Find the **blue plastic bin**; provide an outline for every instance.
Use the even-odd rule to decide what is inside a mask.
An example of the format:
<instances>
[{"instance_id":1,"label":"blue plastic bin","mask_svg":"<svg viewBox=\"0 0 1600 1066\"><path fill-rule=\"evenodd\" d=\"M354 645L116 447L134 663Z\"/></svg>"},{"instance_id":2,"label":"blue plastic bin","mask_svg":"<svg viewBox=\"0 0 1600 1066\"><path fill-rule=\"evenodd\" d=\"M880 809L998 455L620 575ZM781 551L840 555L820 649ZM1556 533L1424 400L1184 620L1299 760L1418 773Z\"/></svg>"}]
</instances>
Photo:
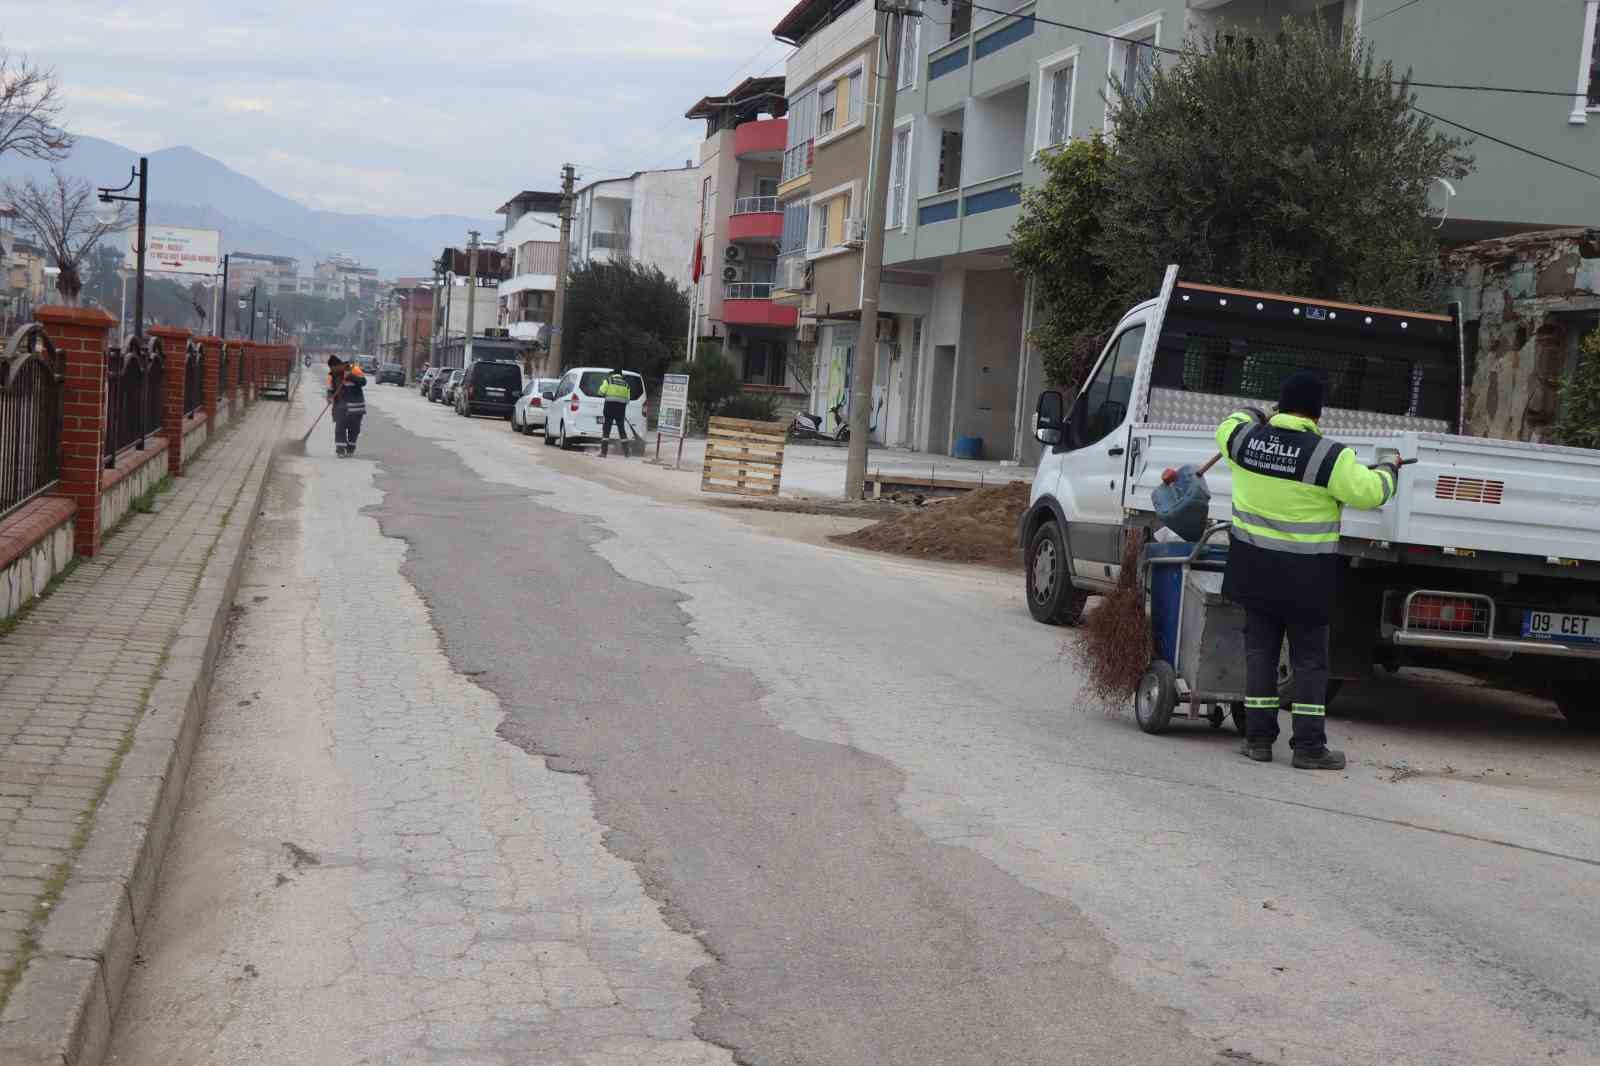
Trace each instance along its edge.
<instances>
[{"instance_id":1,"label":"blue plastic bin","mask_svg":"<svg viewBox=\"0 0 1600 1066\"><path fill-rule=\"evenodd\" d=\"M1152 635L1155 657L1177 667L1177 640L1182 601L1184 567L1178 563L1157 563L1150 564L1147 590L1149 595ZM1187 559L1194 551L1194 544L1157 542L1146 545L1142 557L1147 561L1158 559ZM1214 569L1227 561L1227 551L1224 545L1208 545L1200 554L1197 561Z\"/></svg>"},{"instance_id":2,"label":"blue plastic bin","mask_svg":"<svg viewBox=\"0 0 1600 1066\"><path fill-rule=\"evenodd\" d=\"M954 450L954 457L961 459L982 459L983 438L972 436L970 437L961 437L956 440Z\"/></svg>"}]
</instances>

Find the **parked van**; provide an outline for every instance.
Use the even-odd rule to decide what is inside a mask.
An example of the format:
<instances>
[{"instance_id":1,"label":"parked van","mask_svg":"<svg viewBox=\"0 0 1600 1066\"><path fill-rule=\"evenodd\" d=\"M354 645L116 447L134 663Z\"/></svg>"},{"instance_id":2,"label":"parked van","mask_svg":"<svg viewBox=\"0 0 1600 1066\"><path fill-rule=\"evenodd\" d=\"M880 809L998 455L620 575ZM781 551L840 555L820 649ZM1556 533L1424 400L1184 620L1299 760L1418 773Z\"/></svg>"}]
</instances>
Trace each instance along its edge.
<instances>
[{"instance_id":1,"label":"parked van","mask_svg":"<svg viewBox=\"0 0 1600 1066\"><path fill-rule=\"evenodd\" d=\"M566 370L547 405L544 438L547 445L559 443L564 449L583 441L599 441L602 432L604 403L599 390L611 370L603 367L581 367ZM646 427L648 404L644 380L637 372L622 371L631 389L631 398L627 406L627 419L635 431L642 435Z\"/></svg>"},{"instance_id":2,"label":"parked van","mask_svg":"<svg viewBox=\"0 0 1600 1066\"><path fill-rule=\"evenodd\" d=\"M477 360L467 367L455 399L456 413L469 417L481 414L509 419L523 387L521 367L515 361Z\"/></svg>"}]
</instances>

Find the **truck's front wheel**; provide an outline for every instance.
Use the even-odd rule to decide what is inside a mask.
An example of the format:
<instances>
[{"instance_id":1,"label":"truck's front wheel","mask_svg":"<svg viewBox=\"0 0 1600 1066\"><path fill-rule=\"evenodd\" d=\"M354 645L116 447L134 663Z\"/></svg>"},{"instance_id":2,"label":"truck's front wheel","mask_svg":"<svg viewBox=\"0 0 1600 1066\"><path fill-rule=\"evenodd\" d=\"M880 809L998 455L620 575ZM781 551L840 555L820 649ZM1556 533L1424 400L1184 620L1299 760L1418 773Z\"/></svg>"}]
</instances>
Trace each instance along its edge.
<instances>
[{"instance_id":1,"label":"truck's front wheel","mask_svg":"<svg viewBox=\"0 0 1600 1066\"><path fill-rule=\"evenodd\" d=\"M1075 625L1080 621L1088 593L1072 587L1064 539L1059 525L1054 521L1046 521L1036 530L1029 543L1025 563L1028 606L1034 619L1045 624Z\"/></svg>"},{"instance_id":2,"label":"truck's front wheel","mask_svg":"<svg viewBox=\"0 0 1600 1066\"><path fill-rule=\"evenodd\" d=\"M1588 730L1600 729L1600 700L1597 700L1595 683L1588 681L1565 681L1558 685L1554 693L1555 699L1562 714L1571 727Z\"/></svg>"}]
</instances>

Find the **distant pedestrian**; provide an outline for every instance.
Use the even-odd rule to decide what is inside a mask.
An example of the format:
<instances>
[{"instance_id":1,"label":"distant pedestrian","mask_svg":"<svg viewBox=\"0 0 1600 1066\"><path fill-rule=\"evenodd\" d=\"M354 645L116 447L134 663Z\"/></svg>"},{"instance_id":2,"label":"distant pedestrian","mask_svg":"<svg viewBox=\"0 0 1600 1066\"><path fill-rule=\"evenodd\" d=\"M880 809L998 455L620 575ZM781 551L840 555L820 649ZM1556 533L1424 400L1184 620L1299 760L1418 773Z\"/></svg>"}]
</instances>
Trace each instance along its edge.
<instances>
[{"instance_id":1,"label":"distant pedestrian","mask_svg":"<svg viewBox=\"0 0 1600 1066\"><path fill-rule=\"evenodd\" d=\"M627 405L632 397L632 391L627 379L620 370L611 370L601 385L599 391L604 401L601 443L601 458L606 457L608 453L610 428L615 422L625 457L628 453L629 440L626 415Z\"/></svg>"},{"instance_id":2,"label":"distant pedestrian","mask_svg":"<svg viewBox=\"0 0 1600 1066\"><path fill-rule=\"evenodd\" d=\"M365 412L364 393L366 376L359 363L347 363L331 354L328 360L327 394L332 404L333 422L337 457L354 455Z\"/></svg>"}]
</instances>

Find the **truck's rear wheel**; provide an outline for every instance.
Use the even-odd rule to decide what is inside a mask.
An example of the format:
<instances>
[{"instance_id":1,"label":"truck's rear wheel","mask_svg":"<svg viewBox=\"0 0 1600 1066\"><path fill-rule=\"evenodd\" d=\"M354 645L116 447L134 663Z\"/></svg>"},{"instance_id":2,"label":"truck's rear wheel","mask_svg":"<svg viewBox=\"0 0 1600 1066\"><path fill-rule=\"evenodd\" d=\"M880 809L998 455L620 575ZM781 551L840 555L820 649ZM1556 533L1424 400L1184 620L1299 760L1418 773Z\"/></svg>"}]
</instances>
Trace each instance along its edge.
<instances>
[{"instance_id":1,"label":"truck's rear wheel","mask_svg":"<svg viewBox=\"0 0 1600 1066\"><path fill-rule=\"evenodd\" d=\"M1596 687L1591 681L1567 681L1559 684L1553 694L1563 716L1572 727L1585 730L1600 730L1600 703L1596 697Z\"/></svg>"},{"instance_id":2,"label":"truck's rear wheel","mask_svg":"<svg viewBox=\"0 0 1600 1066\"><path fill-rule=\"evenodd\" d=\"M1035 532L1029 543L1025 559L1025 570L1029 611L1035 620L1046 624L1075 625L1080 621L1088 593L1072 587L1065 545L1059 525L1054 521L1046 521Z\"/></svg>"}]
</instances>

